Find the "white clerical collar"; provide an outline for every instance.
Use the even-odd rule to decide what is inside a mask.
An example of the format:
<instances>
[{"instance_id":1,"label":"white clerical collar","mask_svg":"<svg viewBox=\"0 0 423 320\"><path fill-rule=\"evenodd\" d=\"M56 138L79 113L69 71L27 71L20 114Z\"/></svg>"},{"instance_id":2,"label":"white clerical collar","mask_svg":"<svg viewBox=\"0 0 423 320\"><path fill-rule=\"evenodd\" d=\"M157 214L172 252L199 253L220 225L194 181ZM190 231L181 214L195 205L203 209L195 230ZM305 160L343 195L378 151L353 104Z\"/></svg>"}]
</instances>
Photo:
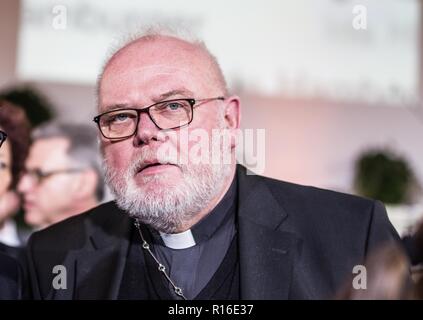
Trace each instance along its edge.
<instances>
[{"instance_id":1,"label":"white clerical collar","mask_svg":"<svg viewBox=\"0 0 423 320\"><path fill-rule=\"evenodd\" d=\"M172 249L184 249L192 247L196 245L196 243L192 234L191 230L190 229L188 230L180 233L172 234L168 234L160 232L160 235L163 241L166 246Z\"/></svg>"}]
</instances>

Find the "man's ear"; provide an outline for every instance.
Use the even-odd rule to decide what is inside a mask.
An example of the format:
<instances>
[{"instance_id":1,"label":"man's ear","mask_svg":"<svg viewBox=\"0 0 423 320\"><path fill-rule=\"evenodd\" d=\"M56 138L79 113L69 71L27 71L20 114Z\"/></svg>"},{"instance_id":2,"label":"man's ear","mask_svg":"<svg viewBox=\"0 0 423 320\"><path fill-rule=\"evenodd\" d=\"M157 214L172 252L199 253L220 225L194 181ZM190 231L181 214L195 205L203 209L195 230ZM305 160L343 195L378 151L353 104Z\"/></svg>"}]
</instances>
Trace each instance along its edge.
<instances>
[{"instance_id":1,"label":"man's ear","mask_svg":"<svg viewBox=\"0 0 423 320\"><path fill-rule=\"evenodd\" d=\"M225 99L226 106L225 104L225 109L224 116L227 130L228 129L239 129L240 125L241 115L240 98L237 96L231 96Z\"/></svg>"},{"instance_id":2,"label":"man's ear","mask_svg":"<svg viewBox=\"0 0 423 320\"><path fill-rule=\"evenodd\" d=\"M237 96L231 96L225 99L225 103L226 103L224 112L225 128L230 131L231 139L231 148L235 148L237 143L237 139L238 131L240 128L241 115L241 111L240 98Z\"/></svg>"}]
</instances>

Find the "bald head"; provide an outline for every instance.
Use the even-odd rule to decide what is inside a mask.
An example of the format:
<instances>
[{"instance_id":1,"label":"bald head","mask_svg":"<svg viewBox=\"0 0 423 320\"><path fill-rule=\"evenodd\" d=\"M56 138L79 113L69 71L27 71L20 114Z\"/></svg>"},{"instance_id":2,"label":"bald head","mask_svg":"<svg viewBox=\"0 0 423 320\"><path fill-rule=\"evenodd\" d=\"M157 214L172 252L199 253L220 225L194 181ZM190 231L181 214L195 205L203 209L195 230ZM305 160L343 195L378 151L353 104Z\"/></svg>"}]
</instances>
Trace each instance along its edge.
<instances>
[{"instance_id":1,"label":"bald head","mask_svg":"<svg viewBox=\"0 0 423 320\"><path fill-rule=\"evenodd\" d=\"M195 94L190 97L197 98L201 98L204 96L227 95L227 88L225 79L216 58L211 54L202 42L196 41L191 41L169 35L153 34L148 34L136 38L117 50L106 63L99 77L97 90L98 94L99 108L104 109L108 91L122 85L135 85L137 81L153 80L151 76L154 74L162 80L170 77L176 74L187 79L191 77L196 80L196 85L200 91L194 92L192 88L184 88L190 93Z\"/></svg>"}]
</instances>

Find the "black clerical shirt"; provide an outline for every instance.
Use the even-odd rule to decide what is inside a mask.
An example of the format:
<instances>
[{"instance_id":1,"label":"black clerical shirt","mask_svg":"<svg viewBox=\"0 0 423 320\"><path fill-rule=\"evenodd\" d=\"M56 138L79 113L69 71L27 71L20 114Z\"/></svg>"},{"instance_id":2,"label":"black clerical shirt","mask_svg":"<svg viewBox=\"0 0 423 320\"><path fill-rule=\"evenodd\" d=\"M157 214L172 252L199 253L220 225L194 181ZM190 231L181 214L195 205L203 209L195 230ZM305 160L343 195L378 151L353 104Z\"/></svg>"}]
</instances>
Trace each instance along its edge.
<instances>
[{"instance_id":1,"label":"black clerical shirt","mask_svg":"<svg viewBox=\"0 0 423 320\"><path fill-rule=\"evenodd\" d=\"M194 246L183 249L173 249L166 246L160 234L154 229L142 226L143 233L146 239L151 245L152 251L160 262L165 266L169 276L176 285L182 288L184 295L187 299L194 299L206 286L215 274L225 257L231 244L235 237L236 233L236 225L235 221L237 206L237 180L235 176L230 187L225 195L215 208L206 216L190 229L195 242ZM138 282L135 277L141 277L140 271L130 275L126 272L131 272L127 266L124 277L133 278L132 282ZM140 244L139 235L135 229L131 241L131 247L135 244ZM168 283L169 291L174 298L177 298L172 286ZM136 252L139 254L141 250L130 250L130 252ZM127 283L128 278L123 281Z\"/></svg>"}]
</instances>

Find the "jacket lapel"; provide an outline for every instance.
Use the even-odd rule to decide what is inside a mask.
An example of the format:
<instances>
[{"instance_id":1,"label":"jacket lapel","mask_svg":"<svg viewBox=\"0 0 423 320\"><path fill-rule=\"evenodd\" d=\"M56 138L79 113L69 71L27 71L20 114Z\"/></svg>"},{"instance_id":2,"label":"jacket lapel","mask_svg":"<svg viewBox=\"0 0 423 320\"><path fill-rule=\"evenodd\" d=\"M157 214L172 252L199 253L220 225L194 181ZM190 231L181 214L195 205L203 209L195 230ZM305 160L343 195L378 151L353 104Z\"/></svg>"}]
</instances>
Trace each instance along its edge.
<instances>
[{"instance_id":1,"label":"jacket lapel","mask_svg":"<svg viewBox=\"0 0 423 320\"><path fill-rule=\"evenodd\" d=\"M100 249L93 252L84 252L78 255L75 266L76 270L76 275L77 285L74 299L117 299L121 281L125 265L125 250L124 245Z\"/></svg>"},{"instance_id":2,"label":"jacket lapel","mask_svg":"<svg viewBox=\"0 0 423 320\"><path fill-rule=\"evenodd\" d=\"M85 251L78 256L76 266L77 281L76 296L77 299L117 299L126 261L127 253L129 248L131 227L132 220L124 213L117 209L107 222L100 228L96 228L90 238L94 252Z\"/></svg>"},{"instance_id":3,"label":"jacket lapel","mask_svg":"<svg viewBox=\"0 0 423 320\"><path fill-rule=\"evenodd\" d=\"M241 299L288 299L296 248L300 242L296 235L284 229L284 224L287 214L281 204L275 199L267 185L263 182L259 176L247 175L244 167L238 165L238 186L239 190L238 203L238 220L239 234Z\"/></svg>"},{"instance_id":4,"label":"jacket lapel","mask_svg":"<svg viewBox=\"0 0 423 320\"><path fill-rule=\"evenodd\" d=\"M66 258L65 264L67 269L67 277L70 290L56 290L52 293L55 299L117 299L125 265L127 252L129 247L129 243L131 227L131 219L117 209L112 212L105 212L102 218L106 217L106 221L102 220L100 224L92 220L86 228L89 235L84 247L78 250L70 252Z\"/></svg>"}]
</instances>

